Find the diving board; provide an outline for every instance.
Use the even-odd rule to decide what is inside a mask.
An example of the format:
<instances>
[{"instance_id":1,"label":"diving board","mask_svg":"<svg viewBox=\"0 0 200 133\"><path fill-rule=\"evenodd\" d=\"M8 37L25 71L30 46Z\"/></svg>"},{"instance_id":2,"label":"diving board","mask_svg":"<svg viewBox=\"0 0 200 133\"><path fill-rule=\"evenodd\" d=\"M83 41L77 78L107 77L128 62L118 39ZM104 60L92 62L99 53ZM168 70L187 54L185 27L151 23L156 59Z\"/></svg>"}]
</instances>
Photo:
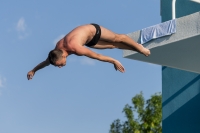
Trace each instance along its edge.
<instances>
[{"instance_id":1,"label":"diving board","mask_svg":"<svg viewBox=\"0 0 200 133\"><path fill-rule=\"evenodd\" d=\"M200 12L196 12L196 13L176 19L176 33L171 35L152 40L151 41L144 44L142 45L151 50L151 54L149 57L145 57L145 56L134 51L126 50L123 51L123 57L136 60L147 62L164 66L166 66L179 69L197 73L200 73ZM140 43L140 39L141 31L137 31L132 33L126 34L131 38L139 43Z\"/></svg>"}]
</instances>

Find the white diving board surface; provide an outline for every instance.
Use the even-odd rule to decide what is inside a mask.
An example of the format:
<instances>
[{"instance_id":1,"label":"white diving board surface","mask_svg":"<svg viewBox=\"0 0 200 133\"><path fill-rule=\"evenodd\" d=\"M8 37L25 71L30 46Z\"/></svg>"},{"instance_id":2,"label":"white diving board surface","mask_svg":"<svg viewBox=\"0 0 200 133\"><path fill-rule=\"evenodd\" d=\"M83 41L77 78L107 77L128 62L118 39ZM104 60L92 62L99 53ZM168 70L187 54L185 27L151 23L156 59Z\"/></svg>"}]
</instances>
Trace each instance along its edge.
<instances>
[{"instance_id":1,"label":"white diving board surface","mask_svg":"<svg viewBox=\"0 0 200 133\"><path fill-rule=\"evenodd\" d=\"M124 50L123 53L123 57L136 60L147 62L164 66L166 66L179 69L197 73L200 73L200 12L196 12L196 13L176 19L176 33L171 35L155 39L144 44L142 45L151 50L151 54L149 57L145 57L145 56L137 52L128 50ZM126 34L131 38L139 43L140 43L140 39L141 31L137 31L132 33Z\"/></svg>"}]
</instances>

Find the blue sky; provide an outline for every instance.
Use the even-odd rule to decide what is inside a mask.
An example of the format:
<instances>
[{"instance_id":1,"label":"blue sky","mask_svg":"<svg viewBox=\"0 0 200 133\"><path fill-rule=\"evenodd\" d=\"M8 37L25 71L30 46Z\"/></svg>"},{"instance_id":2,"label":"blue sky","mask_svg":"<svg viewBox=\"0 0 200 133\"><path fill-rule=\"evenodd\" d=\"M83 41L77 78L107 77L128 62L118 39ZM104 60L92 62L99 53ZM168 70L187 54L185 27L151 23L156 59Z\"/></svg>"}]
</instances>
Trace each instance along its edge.
<instances>
[{"instance_id":1,"label":"blue sky","mask_svg":"<svg viewBox=\"0 0 200 133\"><path fill-rule=\"evenodd\" d=\"M125 73L116 72L112 64L107 63L94 60L84 57L78 57L74 55L68 58L66 66L60 69L53 66L50 66L37 72L31 82L26 79L26 73L47 57L49 51L53 49L57 40L77 26L89 23L96 23L105 27L117 33L127 34L161 22L160 12L160 0L127 0L123 1L115 0L100 0L102 1L86 0L82 1L78 0L37 1L11 0L2 0L0 6L0 58L1 56L0 67L0 133L64 133L68 132L73 133L104 133L109 132L110 124L117 118L125 120L122 110L126 103L131 104L131 98L142 91L143 91L145 98L149 98L153 94L157 92L161 92L161 66L151 64L128 59L122 57L122 51L117 49L113 50L94 50L95 52L112 57L120 61L126 69Z\"/></svg>"}]
</instances>

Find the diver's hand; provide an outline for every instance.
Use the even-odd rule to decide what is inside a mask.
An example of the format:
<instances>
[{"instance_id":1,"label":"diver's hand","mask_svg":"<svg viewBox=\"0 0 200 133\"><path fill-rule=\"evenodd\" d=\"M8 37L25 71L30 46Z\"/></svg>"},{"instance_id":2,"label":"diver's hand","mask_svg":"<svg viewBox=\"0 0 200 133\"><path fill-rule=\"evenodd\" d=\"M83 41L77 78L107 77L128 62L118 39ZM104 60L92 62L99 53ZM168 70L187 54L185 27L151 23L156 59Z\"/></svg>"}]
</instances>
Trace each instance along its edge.
<instances>
[{"instance_id":1,"label":"diver's hand","mask_svg":"<svg viewBox=\"0 0 200 133\"><path fill-rule=\"evenodd\" d=\"M27 79L30 80L32 79L35 73L32 69L31 71L29 71L27 75Z\"/></svg>"},{"instance_id":2,"label":"diver's hand","mask_svg":"<svg viewBox=\"0 0 200 133\"><path fill-rule=\"evenodd\" d=\"M115 60L113 64L114 64L114 69L115 67L116 71L118 70L123 73L125 72L125 70L121 63L119 61Z\"/></svg>"}]
</instances>

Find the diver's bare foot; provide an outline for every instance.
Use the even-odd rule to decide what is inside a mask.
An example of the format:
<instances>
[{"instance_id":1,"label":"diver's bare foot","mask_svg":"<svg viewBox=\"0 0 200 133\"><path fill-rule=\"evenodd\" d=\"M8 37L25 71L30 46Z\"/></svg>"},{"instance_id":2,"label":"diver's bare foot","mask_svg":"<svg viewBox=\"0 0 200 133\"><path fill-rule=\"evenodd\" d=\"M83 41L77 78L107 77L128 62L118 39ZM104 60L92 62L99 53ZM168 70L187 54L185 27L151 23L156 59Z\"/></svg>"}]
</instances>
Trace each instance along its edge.
<instances>
[{"instance_id":1,"label":"diver's bare foot","mask_svg":"<svg viewBox=\"0 0 200 133\"><path fill-rule=\"evenodd\" d=\"M142 52L145 56L149 56L150 54L150 50L146 48L144 48Z\"/></svg>"},{"instance_id":2,"label":"diver's bare foot","mask_svg":"<svg viewBox=\"0 0 200 133\"><path fill-rule=\"evenodd\" d=\"M142 46L144 45L139 44L143 47L141 51L141 53L145 55L145 56L149 56L150 54L150 50L144 47Z\"/></svg>"}]
</instances>

